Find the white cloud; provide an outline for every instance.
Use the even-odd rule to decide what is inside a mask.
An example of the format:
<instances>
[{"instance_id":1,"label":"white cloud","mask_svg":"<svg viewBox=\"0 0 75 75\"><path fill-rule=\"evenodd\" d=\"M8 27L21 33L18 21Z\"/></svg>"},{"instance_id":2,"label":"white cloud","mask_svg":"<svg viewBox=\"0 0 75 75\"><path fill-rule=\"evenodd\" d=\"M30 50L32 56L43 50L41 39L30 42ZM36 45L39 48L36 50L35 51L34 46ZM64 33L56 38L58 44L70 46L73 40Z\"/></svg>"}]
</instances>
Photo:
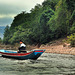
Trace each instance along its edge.
<instances>
[{"instance_id":1,"label":"white cloud","mask_svg":"<svg viewBox=\"0 0 75 75\"><path fill-rule=\"evenodd\" d=\"M22 11L26 11L29 12L37 3L40 4L45 0L0 0L0 20L2 17L2 21L5 16L5 18L12 18L13 19L15 15L16 15L22 12ZM2 22L0 24L1 25Z\"/></svg>"},{"instance_id":2,"label":"white cloud","mask_svg":"<svg viewBox=\"0 0 75 75\"><path fill-rule=\"evenodd\" d=\"M12 18L17 15L14 14L11 14L7 15L9 14L5 15L7 14L2 14L1 16L0 14L0 18Z\"/></svg>"},{"instance_id":3,"label":"white cloud","mask_svg":"<svg viewBox=\"0 0 75 75\"><path fill-rule=\"evenodd\" d=\"M13 13L15 10L15 12L20 10L20 11L24 10L28 11L32 8L38 3L39 4L40 4L45 0L0 0L0 9L5 10L5 11L8 10L13 10ZM5 9L6 8L8 9Z\"/></svg>"}]
</instances>

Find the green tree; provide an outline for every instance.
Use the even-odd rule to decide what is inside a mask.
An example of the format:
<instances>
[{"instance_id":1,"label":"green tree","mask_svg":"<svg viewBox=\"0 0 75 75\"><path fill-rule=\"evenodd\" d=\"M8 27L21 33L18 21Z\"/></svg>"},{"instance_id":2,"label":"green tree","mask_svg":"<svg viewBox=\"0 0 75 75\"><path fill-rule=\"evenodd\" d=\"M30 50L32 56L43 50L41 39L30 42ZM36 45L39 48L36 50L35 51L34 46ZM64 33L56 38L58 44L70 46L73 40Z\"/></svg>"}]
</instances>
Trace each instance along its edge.
<instances>
[{"instance_id":1,"label":"green tree","mask_svg":"<svg viewBox=\"0 0 75 75\"><path fill-rule=\"evenodd\" d=\"M9 27L8 24L5 29L3 41L3 43L8 44L9 44L9 38L10 34Z\"/></svg>"},{"instance_id":2,"label":"green tree","mask_svg":"<svg viewBox=\"0 0 75 75\"><path fill-rule=\"evenodd\" d=\"M2 39L0 37L0 45L2 43Z\"/></svg>"}]
</instances>

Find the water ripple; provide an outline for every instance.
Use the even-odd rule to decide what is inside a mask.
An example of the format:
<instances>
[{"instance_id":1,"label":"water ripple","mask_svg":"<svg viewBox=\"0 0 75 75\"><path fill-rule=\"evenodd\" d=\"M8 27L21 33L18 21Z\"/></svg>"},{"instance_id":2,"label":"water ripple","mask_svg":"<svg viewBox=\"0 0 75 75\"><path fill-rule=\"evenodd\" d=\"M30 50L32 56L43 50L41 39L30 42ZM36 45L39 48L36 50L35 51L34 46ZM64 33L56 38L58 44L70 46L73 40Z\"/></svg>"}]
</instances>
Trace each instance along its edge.
<instances>
[{"instance_id":1,"label":"water ripple","mask_svg":"<svg viewBox=\"0 0 75 75\"><path fill-rule=\"evenodd\" d=\"M0 74L3 75L27 75L25 74L30 75L75 75L75 56L73 55L58 54L56 54L44 53L41 57L36 60L16 60L12 59L4 58L0 56Z\"/></svg>"}]
</instances>

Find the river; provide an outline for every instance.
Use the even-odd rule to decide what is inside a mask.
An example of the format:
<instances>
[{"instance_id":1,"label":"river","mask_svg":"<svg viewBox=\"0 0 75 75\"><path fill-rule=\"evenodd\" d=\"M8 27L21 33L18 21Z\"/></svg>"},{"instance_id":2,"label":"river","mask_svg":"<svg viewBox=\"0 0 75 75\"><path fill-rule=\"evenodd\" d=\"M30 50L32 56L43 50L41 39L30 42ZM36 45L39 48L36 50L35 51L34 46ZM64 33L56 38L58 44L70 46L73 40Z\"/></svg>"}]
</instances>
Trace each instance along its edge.
<instances>
[{"instance_id":1,"label":"river","mask_svg":"<svg viewBox=\"0 0 75 75\"><path fill-rule=\"evenodd\" d=\"M43 53L37 60L18 60L12 59L4 58L0 56L0 75L75 75L75 56L73 55L58 54Z\"/></svg>"}]
</instances>

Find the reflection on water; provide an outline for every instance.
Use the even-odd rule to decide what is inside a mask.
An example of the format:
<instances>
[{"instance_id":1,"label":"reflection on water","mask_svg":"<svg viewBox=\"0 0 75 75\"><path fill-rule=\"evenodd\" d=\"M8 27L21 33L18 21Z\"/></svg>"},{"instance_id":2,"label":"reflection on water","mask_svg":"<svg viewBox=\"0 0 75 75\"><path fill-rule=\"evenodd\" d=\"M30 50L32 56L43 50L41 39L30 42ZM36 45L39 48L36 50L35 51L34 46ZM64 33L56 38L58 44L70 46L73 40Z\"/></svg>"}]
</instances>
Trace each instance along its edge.
<instances>
[{"instance_id":1,"label":"reflection on water","mask_svg":"<svg viewBox=\"0 0 75 75\"><path fill-rule=\"evenodd\" d=\"M16 60L12 59L4 58L0 56L0 75L75 75L75 56L73 55L69 55L59 54L55 54L43 53L43 55L36 60Z\"/></svg>"}]
</instances>

